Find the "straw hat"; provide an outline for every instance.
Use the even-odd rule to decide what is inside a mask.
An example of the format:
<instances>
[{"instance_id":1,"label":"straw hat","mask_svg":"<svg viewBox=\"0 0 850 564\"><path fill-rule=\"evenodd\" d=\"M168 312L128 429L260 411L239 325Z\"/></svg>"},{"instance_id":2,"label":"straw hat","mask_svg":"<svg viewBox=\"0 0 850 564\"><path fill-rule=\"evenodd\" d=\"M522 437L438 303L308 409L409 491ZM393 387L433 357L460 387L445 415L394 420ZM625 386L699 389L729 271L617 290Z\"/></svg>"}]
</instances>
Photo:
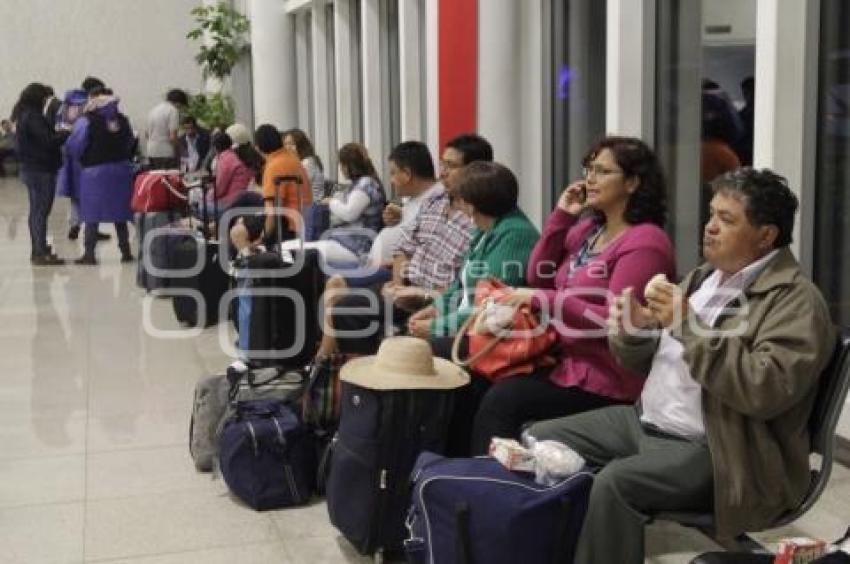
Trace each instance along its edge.
<instances>
[{"instance_id":1,"label":"straw hat","mask_svg":"<svg viewBox=\"0 0 850 564\"><path fill-rule=\"evenodd\" d=\"M225 132L231 139L234 145L242 145L251 143L251 135L247 127L239 123L235 123L226 128Z\"/></svg>"},{"instance_id":2,"label":"straw hat","mask_svg":"<svg viewBox=\"0 0 850 564\"><path fill-rule=\"evenodd\" d=\"M427 341L412 337L392 337L384 340L381 344L377 355L354 359L348 362L340 370L340 380L371 389L382 390L409 389L454 389L469 383L468 374L448 360L433 357L430 345Z\"/></svg>"}]
</instances>

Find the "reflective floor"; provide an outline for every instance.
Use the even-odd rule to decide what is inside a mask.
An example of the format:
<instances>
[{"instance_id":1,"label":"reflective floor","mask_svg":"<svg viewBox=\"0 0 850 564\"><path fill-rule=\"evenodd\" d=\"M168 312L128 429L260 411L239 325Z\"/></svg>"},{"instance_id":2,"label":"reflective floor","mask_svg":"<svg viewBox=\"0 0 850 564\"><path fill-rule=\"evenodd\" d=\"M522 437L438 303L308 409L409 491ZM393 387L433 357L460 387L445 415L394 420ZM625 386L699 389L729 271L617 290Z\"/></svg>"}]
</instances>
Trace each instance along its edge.
<instances>
[{"instance_id":1,"label":"reflective floor","mask_svg":"<svg viewBox=\"0 0 850 564\"><path fill-rule=\"evenodd\" d=\"M187 339L176 333L166 338L155 333L179 330L167 300L147 300L135 284L135 264L121 265L115 240L99 244L100 266L30 267L26 189L16 180L0 179L0 563L65 563L98 562L169 563L265 562L288 563L363 562L330 526L323 502L297 509L257 513L232 500L222 482L195 472L188 453L187 436L193 386L200 376L220 370L230 361L220 346L217 327ZM835 539L850 523L850 472L838 466L831 484L818 506L792 531ZM653 525L648 531L649 562L687 562L694 553L715 546L699 535L672 525ZM67 201L58 199L51 218L52 243L60 256L75 258L80 254L79 244L66 240ZM772 533L764 538L775 539L781 535Z\"/></svg>"}]
</instances>

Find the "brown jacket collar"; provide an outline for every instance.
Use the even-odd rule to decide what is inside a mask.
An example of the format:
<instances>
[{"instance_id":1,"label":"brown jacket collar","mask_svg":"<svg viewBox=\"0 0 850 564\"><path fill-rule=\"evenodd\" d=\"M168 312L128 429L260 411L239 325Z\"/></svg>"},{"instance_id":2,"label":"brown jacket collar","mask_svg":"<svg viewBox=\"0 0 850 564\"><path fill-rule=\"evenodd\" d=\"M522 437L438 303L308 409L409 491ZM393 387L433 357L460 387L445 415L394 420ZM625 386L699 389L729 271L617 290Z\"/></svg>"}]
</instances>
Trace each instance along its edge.
<instances>
[{"instance_id":1,"label":"brown jacket collar","mask_svg":"<svg viewBox=\"0 0 850 564\"><path fill-rule=\"evenodd\" d=\"M746 291L746 295L764 294L779 286L790 285L800 273L799 264L788 247L783 247L768 264ZM691 296L716 268L709 263L703 263L683 282L687 290L686 294Z\"/></svg>"}]
</instances>

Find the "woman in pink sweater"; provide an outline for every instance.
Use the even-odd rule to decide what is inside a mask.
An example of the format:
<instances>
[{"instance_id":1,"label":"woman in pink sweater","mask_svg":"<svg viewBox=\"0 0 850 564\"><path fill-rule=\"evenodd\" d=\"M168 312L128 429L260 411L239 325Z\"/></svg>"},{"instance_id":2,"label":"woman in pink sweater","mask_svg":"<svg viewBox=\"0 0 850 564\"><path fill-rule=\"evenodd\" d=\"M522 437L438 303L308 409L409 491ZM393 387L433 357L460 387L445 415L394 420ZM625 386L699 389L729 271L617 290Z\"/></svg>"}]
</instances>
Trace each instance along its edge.
<instances>
[{"instance_id":1,"label":"woman in pink sweater","mask_svg":"<svg viewBox=\"0 0 850 564\"><path fill-rule=\"evenodd\" d=\"M251 186L252 182L258 182L257 178L262 174L263 158L251 145L249 132L242 126L236 124L229 127L226 132L216 134L213 138L212 144L217 153L217 162L215 172L215 197L221 210L226 209L246 190ZM244 129L244 135L240 128Z\"/></svg>"},{"instance_id":2,"label":"woman in pink sweater","mask_svg":"<svg viewBox=\"0 0 850 564\"><path fill-rule=\"evenodd\" d=\"M512 297L513 303L529 303L548 314L560 337L558 365L531 375L508 378L491 387L484 397L476 416L473 435L473 454L485 453L493 436L518 438L522 424L527 422L565 416L618 403L632 403L639 397L644 379L619 365L608 350L606 322L609 302L629 287L642 302L644 287L655 274L662 273L675 280L675 265L672 244L663 229L666 213L664 178L657 157L641 140L627 137L607 137L595 144L583 159L585 177L567 187L554 210L545 223L542 236L532 252L528 265L527 280L533 288L517 288Z\"/></svg>"}]
</instances>

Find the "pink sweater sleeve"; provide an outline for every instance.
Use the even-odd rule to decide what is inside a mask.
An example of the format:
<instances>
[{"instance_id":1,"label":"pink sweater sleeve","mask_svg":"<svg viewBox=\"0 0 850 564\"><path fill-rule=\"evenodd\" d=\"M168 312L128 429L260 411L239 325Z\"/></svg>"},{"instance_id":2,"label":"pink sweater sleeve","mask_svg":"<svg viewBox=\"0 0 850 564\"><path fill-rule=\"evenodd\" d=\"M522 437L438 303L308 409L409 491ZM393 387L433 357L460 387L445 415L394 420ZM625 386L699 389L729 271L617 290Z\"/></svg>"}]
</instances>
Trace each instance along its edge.
<instances>
[{"instance_id":1,"label":"pink sweater sleeve","mask_svg":"<svg viewBox=\"0 0 850 564\"><path fill-rule=\"evenodd\" d=\"M531 287L544 288L554 288L554 276L560 265L568 256L568 249L566 243L567 234L572 227L576 225L578 218L557 207L546 220L541 237L532 250L528 263L526 279Z\"/></svg>"}]
</instances>

